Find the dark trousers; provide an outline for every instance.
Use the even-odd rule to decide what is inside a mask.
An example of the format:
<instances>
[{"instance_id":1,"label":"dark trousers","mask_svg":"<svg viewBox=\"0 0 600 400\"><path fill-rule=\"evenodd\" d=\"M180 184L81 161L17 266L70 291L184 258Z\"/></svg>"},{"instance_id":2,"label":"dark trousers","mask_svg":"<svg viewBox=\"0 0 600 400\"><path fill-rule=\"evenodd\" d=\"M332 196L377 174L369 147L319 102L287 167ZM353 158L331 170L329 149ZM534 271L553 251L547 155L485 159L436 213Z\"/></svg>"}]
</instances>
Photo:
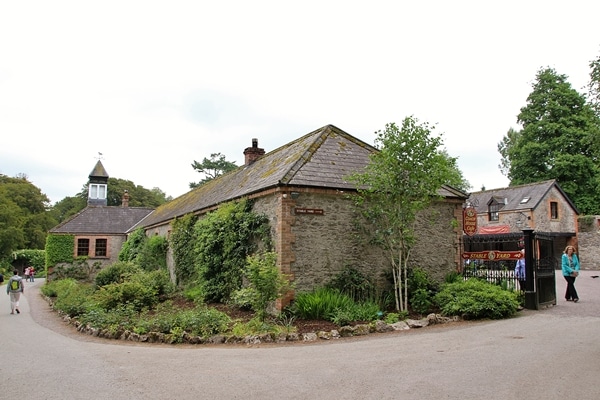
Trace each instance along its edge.
<instances>
[{"instance_id":1,"label":"dark trousers","mask_svg":"<svg viewBox=\"0 0 600 400\"><path fill-rule=\"evenodd\" d=\"M573 300L578 299L578 295L574 285L575 281L576 278L572 276L564 276L564 277L567 282L567 286L565 295L565 299L568 300Z\"/></svg>"}]
</instances>

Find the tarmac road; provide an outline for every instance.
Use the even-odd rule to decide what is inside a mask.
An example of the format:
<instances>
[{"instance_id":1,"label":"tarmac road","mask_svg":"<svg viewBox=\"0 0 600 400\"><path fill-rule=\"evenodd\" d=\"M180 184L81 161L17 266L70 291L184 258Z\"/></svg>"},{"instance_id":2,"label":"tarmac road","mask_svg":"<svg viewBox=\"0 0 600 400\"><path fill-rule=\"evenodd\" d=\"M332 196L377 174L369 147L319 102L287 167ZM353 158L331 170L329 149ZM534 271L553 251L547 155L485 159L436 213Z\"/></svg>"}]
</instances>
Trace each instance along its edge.
<instances>
[{"instance_id":1,"label":"tarmac road","mask_svg":"<svg viewBox=\"0 0 600 400\"><path fill-rule=\"evenodd\" d=\"M583 271L576 284L581 299L579 303L564 302L565 280L557 274L557 306L537 311L525 310L510 320L461 323L413 330L309 344L262 345L255 347L221 345L209 346L138 344L94 338L76 332L57 317L39 295L38 288L44 281L27 284L20 315L10 315L9 297L0 291L0 398L43 399L293 399L508 399L600 399L600 280L598 271Z\"/></svg>"}]
</instances>

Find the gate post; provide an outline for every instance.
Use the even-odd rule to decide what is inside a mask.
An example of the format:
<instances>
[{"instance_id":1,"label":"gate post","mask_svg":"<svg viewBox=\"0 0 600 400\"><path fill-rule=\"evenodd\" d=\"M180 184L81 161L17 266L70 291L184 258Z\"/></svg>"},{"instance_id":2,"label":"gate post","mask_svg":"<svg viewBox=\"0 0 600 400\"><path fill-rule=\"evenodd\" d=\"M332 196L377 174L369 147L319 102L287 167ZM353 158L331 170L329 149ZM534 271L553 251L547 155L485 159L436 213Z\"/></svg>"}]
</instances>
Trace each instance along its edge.
<instances>
[{"instance_id":1,"label":"gate post","mask_svg":"<svg viewBox=\"0 0 600 400\"><path fill-rule=\"evenodd\" d=\"M535 269L533 243L534 237L532 228L525 228L522 229L524 236L525 264L526 273L525 292L525 301L524 308L538 310L536 291L535 293Z\"/></svg>"}]
</instances>

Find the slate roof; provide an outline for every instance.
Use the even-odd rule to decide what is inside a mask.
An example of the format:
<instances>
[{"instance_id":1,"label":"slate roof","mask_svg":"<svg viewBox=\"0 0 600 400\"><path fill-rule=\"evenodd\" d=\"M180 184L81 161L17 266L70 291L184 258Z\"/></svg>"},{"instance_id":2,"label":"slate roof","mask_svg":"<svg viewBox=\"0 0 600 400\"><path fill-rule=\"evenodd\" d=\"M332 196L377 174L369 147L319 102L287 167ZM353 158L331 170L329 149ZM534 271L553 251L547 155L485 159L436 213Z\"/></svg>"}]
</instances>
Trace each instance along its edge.
<instances>
[{"instance_id":1,"label":"slate roof","mask_svg":"<svg viewBox=\"0 0 600 400\"><path fill-rule=\"evenodd\" d=\"M88 206L77 214L53 228L48 232L53 233L78 234L95 234L118 235L127 233L133 227L150 214L154 210L151 208L110 206Z\"/></svg>"},{"instance_id":2,"label":"slate roof","mask_svg":"<svg viewBox=\"0 0 600 400\"><path fill-rule=\"evenodd\" d=\"M235 199L272 188L289 185L296 186L330 188L344 190L352 190L355 186L343 178L349 174L360 171L368 163L370 154L376 149L332 125L326 125L264 155L248 166L242 166L207 183L169 202L158 207L152 215L141 223L140 226L152 226L192 212L205 209Z\"/></svg>"},{"instance_id":3,"label":"slate roof","mask_svg":"<svg viewBox=\"0 0 600 400\"><path fill-rule=\"evenodd\" d=\"M106 170L100 160L98 160L93 170L89 173L89 178L97 177L98 178L108 178L109 176Z\"/></svg>"},{"instance_id":4,"label":"slate roof","mask_svg":"<svg viewBox=\"0 0 600 400\"><path fill-rule=\"evenodd\" d=\"M178 217L215 206L221 203L273 188L285 186L323 188L345 190L355 190L355 185L343 179L348 175L362 171L369 162L369 155L378 150L332 125L327 125L264 155L248 166L242 166L207 183L159 207L147 218L138 225L147 227L160 224ZM466 194L445 186L440 192L442 196L467 198Z\"/></svg>"},{"instance_id":5,"label":"slate roof","mask_svg":"<svg viewBox=\"0 0 600 400\"><path fill-rule=\"evenodd\" d=\"M567 203L573 208L577 214L579 213L576 207L554 179L540 182L483 191L471 193L468 200L473 204L478 214L481 213L487 213L488 209L488 204L491 198L503 204L506 199L506 204L500 209L503 211L519 211L536 209L549 191L555 186L562 195ZM530 199L526 202L521 203L526 197Z\"/></svg>"}]
</instances>

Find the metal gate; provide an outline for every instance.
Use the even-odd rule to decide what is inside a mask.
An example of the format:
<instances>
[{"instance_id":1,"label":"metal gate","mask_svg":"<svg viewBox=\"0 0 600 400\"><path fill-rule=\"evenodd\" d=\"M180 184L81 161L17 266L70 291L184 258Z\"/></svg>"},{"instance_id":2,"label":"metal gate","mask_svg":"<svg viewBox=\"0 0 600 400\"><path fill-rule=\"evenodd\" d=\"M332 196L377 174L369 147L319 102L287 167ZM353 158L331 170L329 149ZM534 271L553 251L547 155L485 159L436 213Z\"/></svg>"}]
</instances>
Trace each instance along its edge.
<instances>
[{"instance_id":1,"label":"metal gate","mask_svg":"<svg viewBox=\"0 0 600 400\"><path fill-rule=\"evenodd\" d=\"M464 252L479 252L494 251L500 254L525 249L526 274L525 291L521 289L514 273L515 261L502 260L501 258L480 260L466 260L463 266L463 274L464 278L476 277L500 285L506 290L523 291L525 308L532 309L538 309L543 306L556 305L555 273L558 263L555 254L554 236L542 233L535 233L530 229L524 229L522 233L514 233L491 235L476 235L464 237Z\"/></svg>"}]
</instances>

